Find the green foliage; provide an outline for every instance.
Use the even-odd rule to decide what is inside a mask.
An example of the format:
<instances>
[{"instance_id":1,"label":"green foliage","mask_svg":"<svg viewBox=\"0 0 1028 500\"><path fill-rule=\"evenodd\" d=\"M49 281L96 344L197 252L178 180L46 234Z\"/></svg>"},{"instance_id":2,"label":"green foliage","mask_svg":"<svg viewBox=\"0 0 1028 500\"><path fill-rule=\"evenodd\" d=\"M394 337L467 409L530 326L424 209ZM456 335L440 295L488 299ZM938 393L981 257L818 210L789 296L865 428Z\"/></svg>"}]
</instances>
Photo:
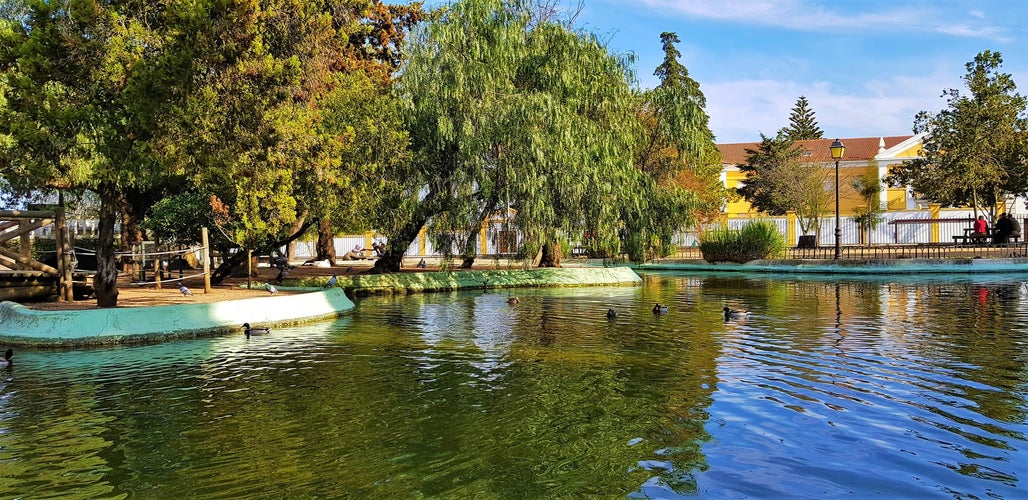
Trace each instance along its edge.
<instances>
[{"instance_id":1,"label":"green foliage","mask_svg":"<svg viewBox=\"0 0 1028 500\"><path fill-rule=\"evenodd\" d=\"M656 183L643 179L631 163L639 126L634 114L635 98L630 87L629 69L617 58L610 55L600 40L546 19L533 20L531 8L524 2L493 0L471 0L454 3L414 35L399 87L407 107L405 111L417 161L396 166L385 210L393 222L384 225L392 243L405 244L399 236L413 237L413 228L427 222L430 232L474 231L487 215L509 208L517 214L509 220L511 227L520 231L526 246L537 247L589 231L604 247L619 250L626 210L637 212L655 192Z\"/></svg>"},{"instance_id":2,"label":"green foliage","mask_svg":"<svg viewBox=\"0 0 1028 500\"><path fill-rule=\"evenodd\" d=\"M963 94L957 89L944 90L948 108L936 113L922 111L915 119L914 132L926 134L923 141L923 156L892 170L886 181L892 186L909 186L916 196L948 206L988 207L990 213L998 202L1014 195L1024 195L1028 190L1028 144L1025 140L1028 123L1025 113L1026 98L1015 92L1016 86L1010 75L998 72L1003 60L998 52L984 51L966 65L967 73L963 79L969 93Z\"/></svg>"},{"instance_id":3,"label":"green foliage","mask_svg":"<svg viewBox=\"0 0 1028 500\"><path fill-rule=\"evenodd\" d=\"M882 182L878 175L877 169L869 168L860 176L853 179L852 184L855 191L860 195L864 205L855 208L856 216L852 219L858 223L861 229L865 233L874 229L884 221L882 214L885 210L881 208L880 197L882 186Z\"/></svg>"},{"instance_id":4,"label":"green foliage","mask_svg":"<svg viewBox=\"0 0 1028 500\"><path fill-rule=\"evenodd\" d=\"M637 260L653 255L660 256L670 247L670 240L664 231L653 229L671 226L671 231L694 225L698 219L709 221L715 211L719 213L725 199L725 191L720 180L721 157L709 127L709 118L704 109L706 102L697 82L690 77L687 70L679 61L681 54L674 45L680 41L676 33L664 32L660 35L665 57L654 73L662 81L656 88L639 94L636 115L641 127L641 135L636 141L636 163L638 168L653 178L659 186L657 195L666 198L649 204L647 210L651 213L638 215L657 223L638 228L628 225L628 233L642 233L623 238L630 256Z\"/></svg>"},{"instance_id":5,"label":"green foliage","mask_svg":"<svg viewBox=\"0 0 1028 500\"><path fill-rule=\"evenodd\" d=\"M805 96L800 96L791 111L789 121L790 125L781 131L788 137L793 140L823 139L823 132L817 123L812 110L808 108L809 104Z\"/></svg>"},{"instance_id":6,"label":"green foliage","mask_svg":"<svg viewBox=\"0 0 1028 500\"><path fill-rule=\"evenodd\" d=\"M725 228L712 229L704 232L700 238L699 247L704 259L709 262L724 262L745 263L753 260L781 258L786 254L787 246L784 236L779 232L774 224L764 221L755 221L749 223L739 230L732 230Z\"/></svg>"},{"instance_id":7,"label":"green foliage","mask_svg":"<svg viewBox=\"0 0 1028 500\"><path fill-rule=\"evenodd\" d=\"M824 187L827 180L826 170L819 164L800 161L801 150L791 138L780 133L772 139L761 134L761 142L756 149L747 149L748 156L746 164L739 166L739 170L747 174L746 183L736 190L756 208L771 215L782 215L789 211L795 211L804 235L820 227L821 219L828 209L830 198Z\"/></svg>"}]
</instances>

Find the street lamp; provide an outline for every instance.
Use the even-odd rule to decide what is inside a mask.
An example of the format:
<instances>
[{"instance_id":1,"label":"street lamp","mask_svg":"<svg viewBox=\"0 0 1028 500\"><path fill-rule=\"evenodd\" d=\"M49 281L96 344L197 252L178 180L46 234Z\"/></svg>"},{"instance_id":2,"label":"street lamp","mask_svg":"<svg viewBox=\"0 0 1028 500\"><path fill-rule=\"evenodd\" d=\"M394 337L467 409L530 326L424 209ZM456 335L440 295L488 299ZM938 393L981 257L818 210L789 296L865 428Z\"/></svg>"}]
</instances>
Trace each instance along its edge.
<instances>
[{"instance_id":1,"label":"street lamp","mask_svg":"<svg viewBox=\"0 0 1028 500\"><path fill-rule=\"evenodd\" d=\"M843 157L845 146L839 139L836 139L830 146L831 155L835 162L835 216L836 220L835 235L835 259L838 260L841 256L841 236L842 232L841 228L839 186L839 160Z\"/></svg>"}]
</instances>

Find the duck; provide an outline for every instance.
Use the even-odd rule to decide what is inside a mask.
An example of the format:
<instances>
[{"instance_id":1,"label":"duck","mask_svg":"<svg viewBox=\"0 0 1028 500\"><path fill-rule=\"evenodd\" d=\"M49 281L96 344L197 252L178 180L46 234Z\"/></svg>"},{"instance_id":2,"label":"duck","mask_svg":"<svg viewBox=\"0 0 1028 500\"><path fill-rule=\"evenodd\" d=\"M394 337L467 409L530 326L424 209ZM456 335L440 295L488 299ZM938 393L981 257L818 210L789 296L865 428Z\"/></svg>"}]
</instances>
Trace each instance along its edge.
<instances>
[{"instance_id":1,"label":"duck","mask_svg":"<svg viewBox=\"0 0 1028 500\"><path fill-rule=\"evenodd\" d=\"M179 289L180 293L184 296L191 296L193 295L190 289L185 286L184 284L180 284Z\"/></svg>"},{"instance_id":2,"label":"duck","mask_svg":"<svg viewBox=\"0 0 1028 500\"><path fill-rule=\"evenodd\" d=\"M278 290L275 286L270 283L266 283L265 287L268 292L272 295L277 294Z\"/></svg>"},{"instance_id":3,"label":"duck","mask_svg":"<svg viewBox=\"0 0 1028 500\"><path fill-rule=\"evenodd\" d=\"M659 315L663 314L667 314L669 310L667 305L662 305L658 303L656 303L653 308L652 310L654 314L658 314Z\"/></svg>"},{"instance_id":4,"label":"duck","mask_svg":"<svg viewBox=\"0 0 1028 500\"><path fill-rule=\"evenodd\" d=\"M750 312L743 310L735 310L728 307L724 307L723 312L724 310L724 316L726 321L737 318L741 318L747 316Z\"/></svg>"},{"instance_id":5,"label":"duck","mask_svg":"<svg viewBox=\"0 0 1028 500\"><path fill-rule=\"evenodd\" d=\"M5 352L3 361L0 361L0 368L7 368L13 365L12 357L13 359L13 349L9 348Z\"/></svg>"},{"instance_id":6,"label":"duck","mask_svg":"<svg viewBox=\"0 0 1028 500\"><path fill-rule=\"evenodd\" d=\"M336 274L333 274L324 287L325 288L330 288L336 286L338 279Z\"/></svg>"},{"instance_id":7,"label":"duck","mask_svg":"<svg viewBox=\"0 0 1028 500\"><path fill-rule=\"evenodd\" d=\"M264 335L270 333L270 328L264 327L252 328L249 323L245 323L241 326L243 326L246 337L250 337L252 335Z\"/></svg>"},{"instance_id":8,"label":"duck","mask_svg":"<svg viewBox=\"0 0 1028 500\"><path fill-rule=\"evenodd\" d=\"M616 318L618 313L615 309L611 308L609 308L606 314L607 318L610 319L614 319Z\"/></svg>"},{"instance_id":9,"label":"duck","mask_svg":"<svg viewBox=\"0 0 1028 500\"><path fill-rule=\"evenodd\" d=\"M516 305L520 303L520 298L516 296L512 296L507 299L508 304L512 305Z\"/></svg>"}]
</instances>

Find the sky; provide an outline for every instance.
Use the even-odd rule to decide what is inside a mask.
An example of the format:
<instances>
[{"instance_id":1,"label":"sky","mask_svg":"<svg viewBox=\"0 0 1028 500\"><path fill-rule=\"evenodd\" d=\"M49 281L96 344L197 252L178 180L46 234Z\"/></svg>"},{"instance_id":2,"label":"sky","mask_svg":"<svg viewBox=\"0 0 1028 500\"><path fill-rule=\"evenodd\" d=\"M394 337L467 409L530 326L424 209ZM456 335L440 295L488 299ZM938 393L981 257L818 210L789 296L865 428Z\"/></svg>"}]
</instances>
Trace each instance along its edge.
<instances>
[{"instance_id":1,"label":"sky","mask_svg":"<svg viewBox=\"0 0 1028 500\"><path fill-rule=\"evenodd\" d=\"M911 135L915 115L920 111L938 112L947 106L941 92L952 87L966 92L963 82L967 64L985 49L1003 54L1001 72L1011 74L1020 94L1028 96L1028 0L559 0L570 12L582 5L575 26L598 35L614 54L634 53L639 87L651 88L660 83L652 73L663 59L659 34L674 31L681 41L677 46L683 63L706 97L710 126L718 143L756 142L762 133L771 136L789 124L789 116L800 95L805 96L826 138Z\"/></svg>"}]
</instances>

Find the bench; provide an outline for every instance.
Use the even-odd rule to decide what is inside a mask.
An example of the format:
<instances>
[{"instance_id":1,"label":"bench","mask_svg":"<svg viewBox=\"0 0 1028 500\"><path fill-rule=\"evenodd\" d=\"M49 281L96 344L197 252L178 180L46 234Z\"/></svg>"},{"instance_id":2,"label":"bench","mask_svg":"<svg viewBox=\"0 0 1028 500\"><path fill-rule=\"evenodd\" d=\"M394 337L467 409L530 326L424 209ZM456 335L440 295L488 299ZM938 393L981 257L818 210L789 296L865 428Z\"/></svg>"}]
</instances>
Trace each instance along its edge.
<instances>
[{"instance_id":1,"label":"bench","mask_svg":"<svg viewBox=\"0 0 1028 500\"><path fill-rule=\"evenodd\" d=\"M966 234L962 235L955 235L952 237L955 244L965 244L972 243L980 245L987 244L991 244L994 237L994 235L977 234ZM1013 234L1008 237L1008 243L1018 243L1020 238L1020 234Z\"/></svg>"}]
</instances>

